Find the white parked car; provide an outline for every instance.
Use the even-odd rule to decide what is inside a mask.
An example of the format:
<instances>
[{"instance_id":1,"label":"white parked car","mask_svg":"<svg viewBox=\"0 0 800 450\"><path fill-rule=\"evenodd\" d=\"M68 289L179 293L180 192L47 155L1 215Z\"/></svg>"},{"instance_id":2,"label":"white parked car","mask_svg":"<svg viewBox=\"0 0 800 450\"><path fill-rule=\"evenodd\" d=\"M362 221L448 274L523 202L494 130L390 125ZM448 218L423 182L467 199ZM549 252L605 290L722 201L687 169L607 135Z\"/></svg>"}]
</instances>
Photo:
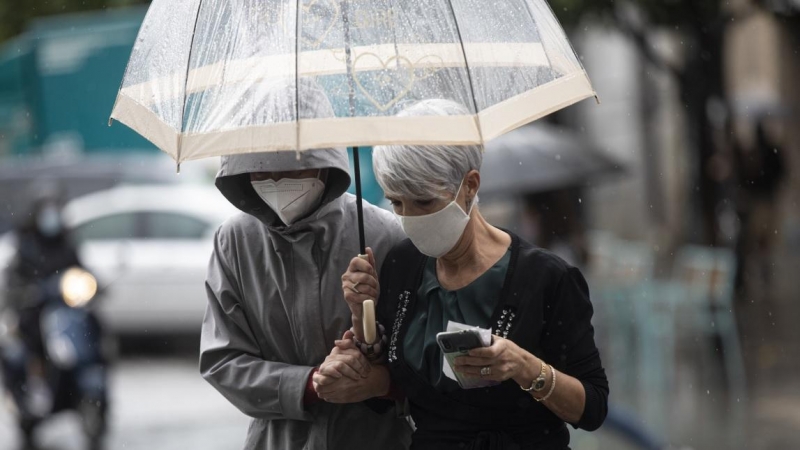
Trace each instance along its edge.
<instances>
[{"instance_id":1,"label":"white parked car","mask_svg":"<svg viewBox=\"0 0 800 450\"><path fill-rule=\"evenodd\" d=\"M213 234L222 222L237 211L214 187L179 185L143 186L121 186L83 196L68 202L64 209L64 221L72 229L82 263L95 275L104 291L98 308L105 325L111 333L127 335L198 333L207 302L204 284L206 270L213 247ZM0 259L11 254L0 242ZM0 268L7 264L0 260Z\"/></svg>"}]
</instances>

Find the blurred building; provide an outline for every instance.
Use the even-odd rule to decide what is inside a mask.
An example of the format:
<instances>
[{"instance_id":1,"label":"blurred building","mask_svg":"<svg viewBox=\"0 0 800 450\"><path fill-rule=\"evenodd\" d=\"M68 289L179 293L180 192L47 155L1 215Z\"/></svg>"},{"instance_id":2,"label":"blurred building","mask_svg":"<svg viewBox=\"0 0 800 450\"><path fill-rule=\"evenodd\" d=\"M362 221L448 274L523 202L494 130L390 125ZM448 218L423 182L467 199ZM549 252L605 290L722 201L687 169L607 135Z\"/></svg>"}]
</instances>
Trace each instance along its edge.
<instances>
[{"instance_id":1,"label":"blurred building","mask_svg":"<svg viewBox=\"0 0 800 450\"><path fill-rule=\"evenodd\" d=\"M718 212L722 238L718 244L734 247L741 226L736 219L735 191L740 183L736 158L731 149L755 146L757 124L764 122L769 138L780 148L786 179L778 194L786 239L796 242L800 231L797 203L800 192L800 183L787 175L800 169L797 159L800 142L800 95L796 80L800 79L800 56L798 44L800 37L800 11L794 1L754 2L744 0L731 3L736 19L726 28L724 66L726 98L715 99L706 106L706 113L719 135L715 144L723 156L709 164L713 173L699 175L699 157L687 137L684 107L681 103L679 87L674 77L648 60L626 34L613 27L588 26L575 36L575 41L602 101L602 108L586 102L571 110L570 120L584 131L585 137L627 163L630 177L621 182L588 188L588 220L594 227L610 231L627 238L647 241L666 250L686 241L704 243L701 221L692 205L696 200L697 176L711 177L722 186L721 198L731 197L730 212L723 204ZM681 36L673 30L654 28L648 32L648 41L662 59L680 66L683 52Z\"/></svg>"},{"instance_id":2,"label":"blurred building","mask_svg":"<svg viewBox=\"0 0 800 450\"><path fill-rule=\"evenodd\" d=\"M36 20L24 34L4 44L0 54L0 157L12 155L89 153L108 152L118 153L132 150L155 152L155 148L135 133L122 126L108 127L108 118L129 56L145 11L142 7L50 17Z\"/></svg>"}]
</instances>

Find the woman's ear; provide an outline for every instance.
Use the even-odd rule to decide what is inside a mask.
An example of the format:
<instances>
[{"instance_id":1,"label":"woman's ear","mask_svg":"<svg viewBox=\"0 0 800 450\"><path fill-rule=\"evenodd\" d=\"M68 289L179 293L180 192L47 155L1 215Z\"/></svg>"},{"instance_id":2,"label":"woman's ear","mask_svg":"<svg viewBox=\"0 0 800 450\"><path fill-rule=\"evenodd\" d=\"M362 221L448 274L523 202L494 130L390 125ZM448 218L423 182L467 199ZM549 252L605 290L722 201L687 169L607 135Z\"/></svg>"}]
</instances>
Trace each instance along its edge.
<instances>
[{"instance_id":1,"label":"woman's ear","mask_svg":"<svg viewBox=\"0 0 800 450\"><path fill-rule=\"evenodd\" d=\"M471 202L476 196L480 188L481 181L480 174L477 170L471 170L466 176L465 182L467 189L467 199Z\"/></svg>"}]
</instances>

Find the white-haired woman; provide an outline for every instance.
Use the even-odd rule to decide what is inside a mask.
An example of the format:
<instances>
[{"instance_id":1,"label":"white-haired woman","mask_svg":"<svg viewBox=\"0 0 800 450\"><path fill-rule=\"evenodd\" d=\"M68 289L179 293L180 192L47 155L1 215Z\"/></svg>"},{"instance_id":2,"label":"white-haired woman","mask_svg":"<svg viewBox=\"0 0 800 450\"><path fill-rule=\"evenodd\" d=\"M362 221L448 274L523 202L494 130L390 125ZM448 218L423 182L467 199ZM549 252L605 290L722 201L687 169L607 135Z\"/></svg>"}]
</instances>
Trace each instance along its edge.
<instances>
[{"instance_id":1,"label":"white-haired woman","mask_svg":"<svg viewBox=\"0 0 800 450\"><path fill-rule=\"evenodd\" d=\"M374 148L374 171L410 239L396 246L386 258L378 283L375 268L367 261L355 258L342 278L345 295L353 313L355 329L360 329L361 301L377 296L379 321L385 326L384 348L376 349L386 356L385 383L371 394L384 395L399 388L407 398L416 428L412 449L568 449L569 439L567 423L590 431L599 428L607 413L608 384L593 337L592 308L586 283L579 271L554 255L522 241L512 233L494 227L485 220L477 206L483 148L476 146L383 146ZM496 386L465 390L443 372L443 357L436 341L436 334L445 330L449 321L493 329L494 339L490 347L479 348L456 360L456 370L467 376L500 382ZM356 387L349 388L325 371L316 375L317 390L325 400L346 402L359 396ZM404 111L403 115L465 114L467 110L452 101L427 99Z\"/></svg>"}]
</instances>

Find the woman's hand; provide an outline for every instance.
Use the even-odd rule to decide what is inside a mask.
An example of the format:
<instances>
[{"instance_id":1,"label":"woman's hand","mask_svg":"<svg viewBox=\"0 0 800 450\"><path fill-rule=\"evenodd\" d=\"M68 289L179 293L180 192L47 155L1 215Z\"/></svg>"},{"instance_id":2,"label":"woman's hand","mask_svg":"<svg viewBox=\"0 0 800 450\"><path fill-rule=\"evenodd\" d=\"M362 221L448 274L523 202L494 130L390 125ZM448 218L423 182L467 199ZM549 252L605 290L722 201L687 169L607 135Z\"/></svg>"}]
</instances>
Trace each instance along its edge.
<instances>
[{"instance_id":1,"label":"woman's hand","mask_svg":"<svg viewBox=\"0 0 800 450\"><path fill-rule=\"evenodd\" d=\"M489 380L502 382L512 378L521 386L528 387L533 379L537 377L541 368L541 361L537 358L511 341L494 335L492 346L470 350L468 356L462 356L455 359L455 370L470 377L478 377ZM481 376L481 369L489 367L489 373Z\"/></svg>"},{"instance_id":2,"label":"woman's hand","mask_svg":"<svg viewBox=\"0 0 800 450\"><path fill-rule=\"evenodd\" d=\"M365 300L377 300L380 291L374 254L371 248L366 248L367 256L367 260L357 257L353 258L350 263L348 269L342 277L342 287L345 299L350 309L354 319L360 322L362 314L362 305Z\"/></svg>"},{"instance_id":3,"label":"woman's hand","mask_svg":"<svg viewBox=\"0 0 800 450\"><path fill-rule=\"evenodd\" d=\"M322 367L312 376L313 386L319 398L330 403L354 403L359 402L388 393L390 382L388 371L384 366L372 366L367 362L369 369L365 376L336 376L337 371L333 372L327 368L324 371ZM337 346L332 353L339 352L345 352L349 354L354 350L360 354L352 340L352 334L348 331L345 335L345 339L337 342Z\"/></svg>"},{"instance_id":4,"label":"woman's hand","mask_svg":"<svg viewBox=\"0 0 800 450\"><path fill-rule=\"evenodd\" d=\"M341 340L337 340L334 347L329 355L321 365L314 376L320 375L335 380L346 378L356 381L362 380L368 376L372 368L370 363L355 345L352 339L353 334L348 330Z\"/></svg>"},{"instance_id":5,"label":"woman's hand","mask_svg":"<svg viewBox=\"0 0 800 450\"><path fill-rule=\"evenodd\" d=\"M375 366L367 378L364 378L357 381L349 378L333 379L315 372L313 379L314 387L319 398L330 403L357 403L368 399L385 395L389 392L390 378L387 368L384 366Z\"/></svg>"}]
</instances>

